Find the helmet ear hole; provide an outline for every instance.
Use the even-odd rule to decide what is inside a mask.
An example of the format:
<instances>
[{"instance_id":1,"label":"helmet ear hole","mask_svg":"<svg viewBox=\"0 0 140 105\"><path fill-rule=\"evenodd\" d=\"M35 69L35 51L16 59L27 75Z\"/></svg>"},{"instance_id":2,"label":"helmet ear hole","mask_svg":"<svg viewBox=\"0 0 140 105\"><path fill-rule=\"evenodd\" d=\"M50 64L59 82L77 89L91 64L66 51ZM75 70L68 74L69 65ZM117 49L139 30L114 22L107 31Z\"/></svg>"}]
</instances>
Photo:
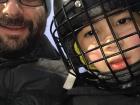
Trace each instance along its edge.
<instances>
[{"instance_id":1,"label":"helmet ear hole","mask_svg":"<svg viewBox=\"0 0 140 105\"><path fill-rule=\"evenodd\" d=\"M78 47L77 43L75 41L74 44L74 51L75 51L78 56L79 54L79 58L82 64L86 65L86 62L83 56L81 55L80 50Z\"/></svg>"},{"instance_id":2,"label":"helmet ear hole","mask_svg":"<svg viewBox=\"0 0 140 105\"><path fill-rule=\"evenodd\" d=\"M77 54L74 49L74 44L75 42L73 38L71 37L73 36L68 36L70 37L65 38L63 44L65 48L65 51L69 59L72 63L74 67L78 68L79 67L84 66L82 62L80 60ZM78 49L77 48L77 50L78 50Z\"/></svg>"},{"instance_id":3,"label":"helmet ear hole","mask_svg":"<svg viewBox=\"0 0 140 105\"><path fill-rule=\"evenodd\" d=\"M78 54L78 57L81 63L85 66L86 66L87 69L87 65L84 57L83 56L82 54L81 56L80 50L76 42L74 42L74 47L73 45L75 53ZM95 66L93 65L88 65L88 68L91 70L97 70Z\"/></svg>"}]
</instances>

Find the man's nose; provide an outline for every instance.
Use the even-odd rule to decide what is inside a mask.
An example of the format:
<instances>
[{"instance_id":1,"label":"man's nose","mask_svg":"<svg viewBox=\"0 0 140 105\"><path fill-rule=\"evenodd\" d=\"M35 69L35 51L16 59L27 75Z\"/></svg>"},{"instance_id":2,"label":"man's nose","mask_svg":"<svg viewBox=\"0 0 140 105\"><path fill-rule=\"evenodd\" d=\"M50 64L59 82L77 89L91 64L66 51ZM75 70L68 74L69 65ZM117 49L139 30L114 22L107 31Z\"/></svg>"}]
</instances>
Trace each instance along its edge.
<instances>
[{"instance_id":1,"label":"man's nose","mask_svg":"<svg viewBox=\"0 0 140 105\"><path fill-rule=\"evenodd\" d=\"M19 3L15 0L10 0L6 3L2 5L4 5L3 12L2 10L3 14L4 14L9 17L14 18L19 17L21 15L22 9Z\"/></svg>"}]
</instances>

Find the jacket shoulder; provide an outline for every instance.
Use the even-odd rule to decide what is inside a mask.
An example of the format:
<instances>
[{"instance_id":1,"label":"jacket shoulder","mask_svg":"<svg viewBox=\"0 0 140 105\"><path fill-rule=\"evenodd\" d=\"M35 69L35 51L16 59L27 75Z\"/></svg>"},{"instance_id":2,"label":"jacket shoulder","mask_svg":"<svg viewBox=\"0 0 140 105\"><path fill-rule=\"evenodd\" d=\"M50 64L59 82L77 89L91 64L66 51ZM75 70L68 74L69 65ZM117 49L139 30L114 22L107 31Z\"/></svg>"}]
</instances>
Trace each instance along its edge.
<instances>
[{"instance_id":1,"label":"jacket shoulder","mask_svg":"<svg viewBox=\"0 0 140 105\"><path fill-rule=\"evenodd\" d=\"M17 92L21 90L21 89L24 90L44 90L44 92L46 92L50 94L57 94L61 93L60 91L64 89L62 88L65 80L65 76L67 75L67 71L66 73L65 68L62 62L58 60L51 60L43 59L39 59L39 61L37 62L33 62L25 64L22 64L16 67L11 70L8 71L5 75L5 80L6 88L9 88L9 84L12 84L13 89L15 89L12 91ZM10 81L11 83L9 83Z\"/></svg>"},{"instance_id":2,"label":"jacket shoulder","mask_svg":"<svg viewBox=\"0 0 140 105\"><path fill-rule=\"evenodd\" d=\"M139 105L140 103L140 98L136 98L135 96L133 97L132 95L132 97L125 95L121 94L113 93L108 90L96 89L98 88L92 87L76 87L72 89L67 91L68 99L69 100L67 100L65 105Z\"/></svg>"}]
</instances>

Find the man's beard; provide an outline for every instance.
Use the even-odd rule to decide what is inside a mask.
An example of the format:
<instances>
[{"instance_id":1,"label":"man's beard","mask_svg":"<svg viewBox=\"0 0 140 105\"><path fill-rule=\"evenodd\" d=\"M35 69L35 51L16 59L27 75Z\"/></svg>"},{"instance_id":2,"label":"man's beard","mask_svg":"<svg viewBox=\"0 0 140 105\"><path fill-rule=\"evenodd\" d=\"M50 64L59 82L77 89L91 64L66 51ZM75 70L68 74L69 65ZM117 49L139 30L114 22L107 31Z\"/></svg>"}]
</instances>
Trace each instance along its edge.
<instances>
[{"instance_id":1,"label":"man's beard","mask_svg":"<svg viewBox=\"0 0 140 105\"><path fill-rule=\"evenodd\" d=\"M26 50L26 47L27 49L30 45L30 44L34 45L35 44L34 41L37 35L41 31L39 27L44 25L42 25L43 19L42 21L38 20L36 21L38 22L36 26L34 26L33 22L28 20L23 19L25 18L19 17L15 18L15 19L4 16L3 16L1 17L0 18L0 26L20 26L18 27L22 26L27 27L29 32L28 35L27 34L25 38L21 38L20 35L7 35L5 36L1 34L3 33L0 33L0 56L4 56L2 55L18 52L21 50Z\"/></svg>"}]
</instances>

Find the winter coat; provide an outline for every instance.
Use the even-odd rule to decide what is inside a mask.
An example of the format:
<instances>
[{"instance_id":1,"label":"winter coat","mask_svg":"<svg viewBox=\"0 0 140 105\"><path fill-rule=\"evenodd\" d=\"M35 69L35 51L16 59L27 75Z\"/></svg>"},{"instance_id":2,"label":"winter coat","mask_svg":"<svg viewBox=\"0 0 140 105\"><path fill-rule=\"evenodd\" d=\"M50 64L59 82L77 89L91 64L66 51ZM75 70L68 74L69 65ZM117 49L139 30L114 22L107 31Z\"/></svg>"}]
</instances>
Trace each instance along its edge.
<instances>
[{"instance_id":1,"label":"winter coat","mask_svg":"<svg viewBox=\"0 0 140 105\"><path fill-rule=\"evenodd\" d=\"M82 79L79 79L75 81L75 84L73 88L67 91L66 96L64 100L63 105L140 105L140 86L135 87L127 89L121 90L123 89L116 89L118 90L111 89L107 89L96 87L95 88L95 84L94 84L90 82L90 83Z\"/></svg>"},{"instance_id":2,"label":"winter coat","mask_svg":"<svg viewBox=\"0 0 140 105\"><path fill-rule=\"evenodd\" d=\"M64 66L61 60L59 59L58 54L54 48L50 43L46 37L45 38L45 34L38 42L36 48L31 50L28 54L12 59L14 58L6 59L1 57L0 60L0 105L59 105L59 104L63 98L63 95L65 91L62 87L65 79L65 75L67 74Z\"/></svg>"},{"instance_id":3,"label":"winter coat","mask_svg":"<svg viewBox=\"0 0 140 105\"><path fill-rule=\"evenodd\" d=\"M77 87L72 89L68 91L67 90L67 95L68 95L63 104L64 105L140 105L140 96L138 95L126 95L112 92L105 90L96 89L95 87Z\"/></svg>"}]
</instances>

